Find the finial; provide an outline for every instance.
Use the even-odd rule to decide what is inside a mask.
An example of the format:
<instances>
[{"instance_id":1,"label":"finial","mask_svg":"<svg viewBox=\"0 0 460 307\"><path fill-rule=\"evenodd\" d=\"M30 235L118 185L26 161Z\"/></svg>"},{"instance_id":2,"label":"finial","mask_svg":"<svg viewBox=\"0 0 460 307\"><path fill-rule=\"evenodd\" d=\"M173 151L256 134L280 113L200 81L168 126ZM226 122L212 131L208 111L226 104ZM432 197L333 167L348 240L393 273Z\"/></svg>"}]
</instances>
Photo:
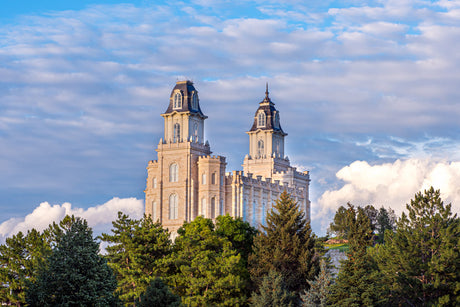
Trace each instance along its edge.
<instances>
[{"instance_id":1,"label":"finial","mask_svg":"<svg viewBox=\"0 0 460 307\"><path fill-rule=\"evenodd\" d=\"M268 99L269 98L268 83L267 81L266 83L266 87L265 98Z\"/></svg>"}]
</instances>

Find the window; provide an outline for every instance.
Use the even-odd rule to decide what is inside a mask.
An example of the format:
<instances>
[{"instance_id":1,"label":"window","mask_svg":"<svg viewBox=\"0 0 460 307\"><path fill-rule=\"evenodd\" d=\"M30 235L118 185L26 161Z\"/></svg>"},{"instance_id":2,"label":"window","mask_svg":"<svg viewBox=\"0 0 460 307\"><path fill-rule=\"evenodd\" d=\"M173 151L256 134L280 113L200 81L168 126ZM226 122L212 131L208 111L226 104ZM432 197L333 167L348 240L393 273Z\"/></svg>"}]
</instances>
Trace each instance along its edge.
<instances>
[{"instance_id":1,"label":"window","mask_svg":"<svg viewBox=\"0 0 460 307\"><path fill-rule=\"evenodd\" d=\"M223 185L224 183L224 176L225 175L221 174L220 179L220 185Z\"/></svg>"},{"instance_id":2,"label":"window","mask_svg":"<svg viewBox=\"0 0 460 307\"><path fill-rule=\"evenodd\" d=\"M152 203L152 219L155 223L157 220L156 207L156 203L154 200Z\"/></svg>"},{"instance_id":3,"label":"window","mask_svg":"<svg viewBox=\"0 0 460 307\"><path fill-rule=\"evenodd\" d=\"M202 176L202 184L206 184L206 173L203 173Z\"/></svg>"},{"instance_id":4,"label":"window","mask_svg":"<svg viewBox=\"0 0 460 307\"><path fill-rule=\"evenodd\" d=\"M220 215L224 215L224 203L222 198L220 201Z\"/></svg>"},{"instance_id":5,"label":"window","mask_svg":"<svg viewBox=\"0 0 460 307\"><path fill-rule=\"evenodd\" d=\"M177 219L178 215L178 198L177 194L171 194L169 198L169 219Z\"/></svg>"},{"instance_id":6,"label":"window","mask_svg":"<svg viewBox=\"0 0 460 307\"><path fill-rule=\"evenodd\" d=\"M202 198L201 203L201 215L204 217L206 217L206 199L204 198Z\"/></svg>"},{"instance_id":7,"label":"window","mask_svg":"<svg viewBox=\"0 0 460 307\"><path fill-rule=\"evenodd\" d=\"M196 92L193 94L192 101L192 109L197 110L198 110L198 95Z\"/></svg>"},{"instance_id":8,"label":"window","mask_svg":"<svg viewBox=\"0 0 460 307\"><path fill-rule=\"evenodd\" d=\"M194 133L194 137L196 141L198 138L198 124L196 123L194 125L193 131Z\"/></svg>"},{"instance_id":9,"label":"window","mask_svg":"<svg viewBox=\"0 0 460 307\"><path fill-rule=\"evenodd\" d=\"M264 142L263 140L259 140L258 143L257 151L257 155L258 157L262 157L264 154Z\"/></svg>"},{"instance_id":10,"label":"window","mask_svg":"<svg viewBox=\"0 0 460 307\"><path fill-rule=\"evenodd\" d=\"M266 123L266 117L264 112L262 110L260 113L259 111L258 118L258 127L265 127Z\"/></svg>"},{"instance_id":11,"label":"window","mask_svg":"<svg viewBox=\"0 0 460 307\"><path fill-rule=\"evenodd\" d=\"M175 123L174 126L173 142L180 142L180 125L179 123Z\"/></svg>"},{"instance_id":12,"label":"window","mask_svg":"<svg viewBox=\"0 0 460 307\"><path fill-rule=\"evenodd\" d=\"M174 103L173 108L176 109L181 108L182 106L182 96L178 91L174 96Z\"/></svg>"},{"instance_id":13,"label":"window","mask_svg":"<svg viewBox=\"0 0 460 307\"><path fill-rule=\"evenodd\" d=\"M175 163L174 163L170 165L169 174L170 175L169 180L171 182L178 182L178 165Z\"/></svg>"},{"instance_id":14,"label":"window","mask_svg":"<svg viewBox=\"0 0 460 307\"><path fill-rule=\"evenodd\" d=\"M155 188L153 189L157 188L157 180L155 176L152 181L152 188Z\"/></svg>"},{"instance_id":15,"label":"window","mask_svg":"<svg viewBox=\"0 0 460 307\"><path fill-rule=\"evenodd\" d=\"M252 214L252 224L255 225L256 225L256 209L257 205L255 200L253 203Z\"/></svg>"},{"instance_id":16,"label":"window","mask_svg":"<svg viewBox=\"0 0 460 307\"><path fill-rule=\"evenodd\" d=\"M215 218L215 197L214 197L212 198L211 199L211 219Z\"/></svg>"},{"instance_id":17,"label":"window","mask_svg":"<svg viewBox=\"0 0 460 307\"><path fill-rule=\"evenodd\" d=\"M275 128L279 128L279 113L277 112L275 112Z\"/></svg>"},{"instance_id":18,"label":"window","mask_svg":"<svg viewBox=\"0 0 460 307\"><path fill-rule=\"evenodd\" d=\"M213 173L211 177L211 182L212 184L216 184L216 173Z\"/></svg>"},{"instance_id":19,"label":"window","mask_svg":"<svg viewBox=\"0 0 460 307\"><path fill-rule=\"evenodd\" d=\"M261 221L262 225L266 226L266 209L265 202L263 202L262 205L262 212Z\"/></svg>"}]
</instances>

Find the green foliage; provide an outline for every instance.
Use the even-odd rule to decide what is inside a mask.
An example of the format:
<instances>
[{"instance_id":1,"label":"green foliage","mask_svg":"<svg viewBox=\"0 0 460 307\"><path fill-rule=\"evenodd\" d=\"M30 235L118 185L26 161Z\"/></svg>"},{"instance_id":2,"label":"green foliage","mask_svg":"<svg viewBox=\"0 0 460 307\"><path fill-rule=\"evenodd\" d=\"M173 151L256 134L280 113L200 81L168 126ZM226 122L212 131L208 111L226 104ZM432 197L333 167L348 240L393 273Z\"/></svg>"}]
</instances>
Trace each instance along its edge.
<instances>
[{"instance_id":1,"label":"green foliage","mask_svg":"<svg viewBox=\"0 0 460 307\"><path fill-rule=\"evenodd\" d=\"M0 302L13 305L21 305L25 303L25 290L27 285L27 281L31 282L35 282L39 266L44 264L46 258L51 252L49 244L45 239L43 235L33 228L25 236L20 232L10 238L7 238L5 244L0 246Z\"/></svg>"},{"instance_id":2,"label":"green foliage","mask_svg":"<svg viewBox=\"0 0 460 307\"><path fill-rule=\"evenodd\" d=\"M335 284L330 287L331 292L328 301L333 306L373 306L385 303L384 290L380 284L381 275L374 260L367 252L367 248L372 245L373 239L372 229L370 220L367 216L362 208L355 209L351 204L348 204L347 214L345 219L348 230L349 243L350 247L348 254L348 258L343 262Z\"/></svg>"},{"instance_id":3,"label":"green foliage","mask_svg":"<svg viewBox=\"0 0 460 307\"><path fill-rule=\"evenodd\" d=\"M261 285L259 289L259 293L253 292L251 299L251 305L257 307L269 307L273 306L282 307L290 307L294 306L297 299L297 297L295 293L288 290L285 283L283 279L283 275L275 271L271 271L263 277Z\"/></svg>"},{"instance_id":4,"label":"green foliage","mask_svg":"<svg viewBox=\"0 0 460 307\"><path fill-rule=\"evenodd\" d=\"M381 270L387 278L384 280L391 289L391 304L396 305L419 306L460 306L460 220L456 215L452 215L450 204L445 206L440 197L440 191L431 188L423 193L417 193L411 203L407 205L408 215L404 213L398 222L395 234L387 230L385 237L385 245L380 246L374 253Z\"/></svg>"},{"instance_id":5,"label":"green foliage","mask_svg":"<svg viewBox=\"0 0 460 307\"><path fill-rule=\"evenodd\" d=\"M113 222L112 234L102 234L102 240L110 244L106 249L107 252L106 257L110 266L114 270L118 283L117 291L121 299L126 305L130 305L144 293L150 283L157 275L161 275L158 262L171 252L171 243L168 231L162 228L161 224L152 221L150 217L145 216L140 220L131 219L119 211L117 220Z\"/></svg>"},{"instance_id":6,"label":"green foliage","mask_svg":"<svg viewBox=\"0 0 460 307\"><path fill-rule=\"evenodd\" d=\"M237 306L246 303L245 289L246 285L244 277L246 268L242 265L241 256L228 239L214 231L214 225L212 220L201 217L197 217L193 222L185 222L178 231L179 235L176 239L172 254L164 259L164 264L168 269L167 275L168 283L177 294L181 296L184 304L188 306Z\"/></svg>"},{"instance_id":7,"label":"green foliage","mask_svg":"<svg viewBox=\"0 0 460 307\"><path fill-rule=\"evenodd\" d=\"M330 292L330 288L332 281L332 276L328 271L327 264L325 259L321 259L320 264L320 272L318 276L313 280L309 280L307 281L311 288L302 295L301 294L302 304L303 307L323 307L327 306L327 299Z\"/></svg>"},{"instance_id":8,"label":"green foliage","mask_svg":"<svg viewBox=\"0 0 460 307\"><path fill-rule=\"evenodd\" d=\"M152 280L144 293L140 297L136 305L140 307L177 307L182 306L180 297L172 293L167 285L163 282L161 278L157 277Z\"/></svg>"},{"instance_id":9,"label":"green foliage","mask_svg":"<svg viewBox=\"0 0 460 307\"><path fill-rule=\"evenodd\" d=\"M348 230L346 222L347 222L347 210L344 206L340 206L336 212L333 221L330 225L329 228L336 236L340 238L347 239L348 237Z\"/></svg>"},{"instance_id":10,"label":"green foliage","mask_svg":"<svg viewBox=\"0 0 460 307\"><path fill-rule=\"evenodd\" d=\"M376 229L378 233L378 237L377 242L379 243L383 243L385 242L384 237L385 232L388 230L392 232L394 231L395 227L396 217L393 210L390 207L388 210L383 207L381 207L378 214L377 218L377 222Z\"/></svg>"},{"instance_id":11,"label":"green foliage","mask_svg":"<svg viewBox=\"0 0 460 307\"><path fill-rule=\"evenodd\" d=\"M52 251L48 261L48 266L41 269L35 282L31 283L26 293L26 302L32 306L114 306L118 302L113 293L116 288L116 280L106 262L99 254L99 244L92 238L92 231L84 220L77 218L66 219L67 223L66 227Z\"/></svg>"},{"instance_id":12,"label":"green foliage","mask_svg":"<svg viewBox=\"0 0 460 307\"><path fill-rule=\"evenodd\" d=\"M283 192L273 208L267 215L267 226L262 226L263 231L254 239L254 252L249 256L249 261L251 277L255 283L256 287L261 287L264 278L271 271L279 273L282 277L288 291L293 292L300 298L300 293L304 291L309 286L304 282L308 279L313 279L317 274L319 270L318 256L315 251L315 240L311 233L310 225L305 219L304 213L300 211L297 203L292 199L288 193Z\"/></svg>"}]
</instances>

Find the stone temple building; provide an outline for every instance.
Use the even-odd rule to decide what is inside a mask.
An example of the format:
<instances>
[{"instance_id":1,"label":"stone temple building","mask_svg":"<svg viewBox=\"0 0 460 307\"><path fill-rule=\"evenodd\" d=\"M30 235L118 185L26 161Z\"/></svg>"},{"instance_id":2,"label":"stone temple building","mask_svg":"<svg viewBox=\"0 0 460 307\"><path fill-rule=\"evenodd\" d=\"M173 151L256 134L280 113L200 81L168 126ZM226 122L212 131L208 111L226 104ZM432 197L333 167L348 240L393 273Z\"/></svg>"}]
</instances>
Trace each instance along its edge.
<instances>
[{"instance_id":1,"label":"stone temple building","mask_svg":"<svg viewBox=\"0 0 460 307\"><path fill-rule=\"evenodd\" d=\"M166 111L161 115L164 119L164 137L160 139L157 149L157 159L149 162L147 168L148 174L145 192L145 213L160 221L164 227L169 229L174 237L177 230L185 221L191 221L200 215L213 219L217 216L228 214L234 217L239 217L256 227L265 223L266 213L285 189L297 201L309 221L310 217L309 184L309 171L299 172L290 163L284 152L284 140L287 135L281 127L279 112L269 97L268 85L265 94L265 98L259 104L253 119L248 116L248 126L253 121L251 128L246 132L249 136L249 152L243 160L243 171L226 172L226 158L222 156L212 155L210 145L204 138L204 122L207 117L201 109L198 93L191 81L178 81L172 91Z\"/></svg>"}]
</instances>

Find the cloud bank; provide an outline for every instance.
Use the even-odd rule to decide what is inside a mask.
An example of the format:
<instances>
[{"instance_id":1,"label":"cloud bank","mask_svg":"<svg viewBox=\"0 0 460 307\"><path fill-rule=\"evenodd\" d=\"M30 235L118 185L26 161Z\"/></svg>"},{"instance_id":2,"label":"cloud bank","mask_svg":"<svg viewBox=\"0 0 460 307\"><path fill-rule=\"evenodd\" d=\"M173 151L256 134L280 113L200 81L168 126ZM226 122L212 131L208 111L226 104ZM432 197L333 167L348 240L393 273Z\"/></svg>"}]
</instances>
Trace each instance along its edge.
<instances>
[{"instance_id":1,"label":"cloud bank","mask_svg":"<svg viewBox=\"0 0 460 307\"><path fill-rule=\"evenodd\" d=\"M132 218L139 218L143 216L144 210L144 205L143 201L135 198L127 198L123 199L117 198L113 198L106 203L85 209L75 207L74 209L70 203L51 205L47 202L43 202L30 213L22 218L12 218L0 224L0 243L4 243L6 238L16 234L20 231L24 233L33 228L41 231L45 229L54 222L58 222L63 219L66 215L74 215L86 219L89 225L96 232L107 232L110 230L111 222L117 220L117 213L120 211L128 215Z\"/></svg>"},{"instance_id":2,"label":"cloud bank","mask_svg":"<svg viewBox=\"0 0 460 307\"><path fill-rule=\"evenodd\" d=\"M460 188L458 184L460 180L460 162L447 162L424 159L410 159L406 160L397 160L391 163L376 164L372 165L365 161L356 161L338 171L335 176L344 183L338 188L325 191L318 200L313 209L313 220L322 221L321 228L324 232L329 224L323 217L331 217L339 207L349 202L357 206L365 206L369 204L379 207L383 206L392 208L398 216L406 210L406 206L418 191L424 191L432 186L436 189L440 189L442 198L445 204L452 203L452 212L460 214Z\"/></svg>"}]
</instances>

